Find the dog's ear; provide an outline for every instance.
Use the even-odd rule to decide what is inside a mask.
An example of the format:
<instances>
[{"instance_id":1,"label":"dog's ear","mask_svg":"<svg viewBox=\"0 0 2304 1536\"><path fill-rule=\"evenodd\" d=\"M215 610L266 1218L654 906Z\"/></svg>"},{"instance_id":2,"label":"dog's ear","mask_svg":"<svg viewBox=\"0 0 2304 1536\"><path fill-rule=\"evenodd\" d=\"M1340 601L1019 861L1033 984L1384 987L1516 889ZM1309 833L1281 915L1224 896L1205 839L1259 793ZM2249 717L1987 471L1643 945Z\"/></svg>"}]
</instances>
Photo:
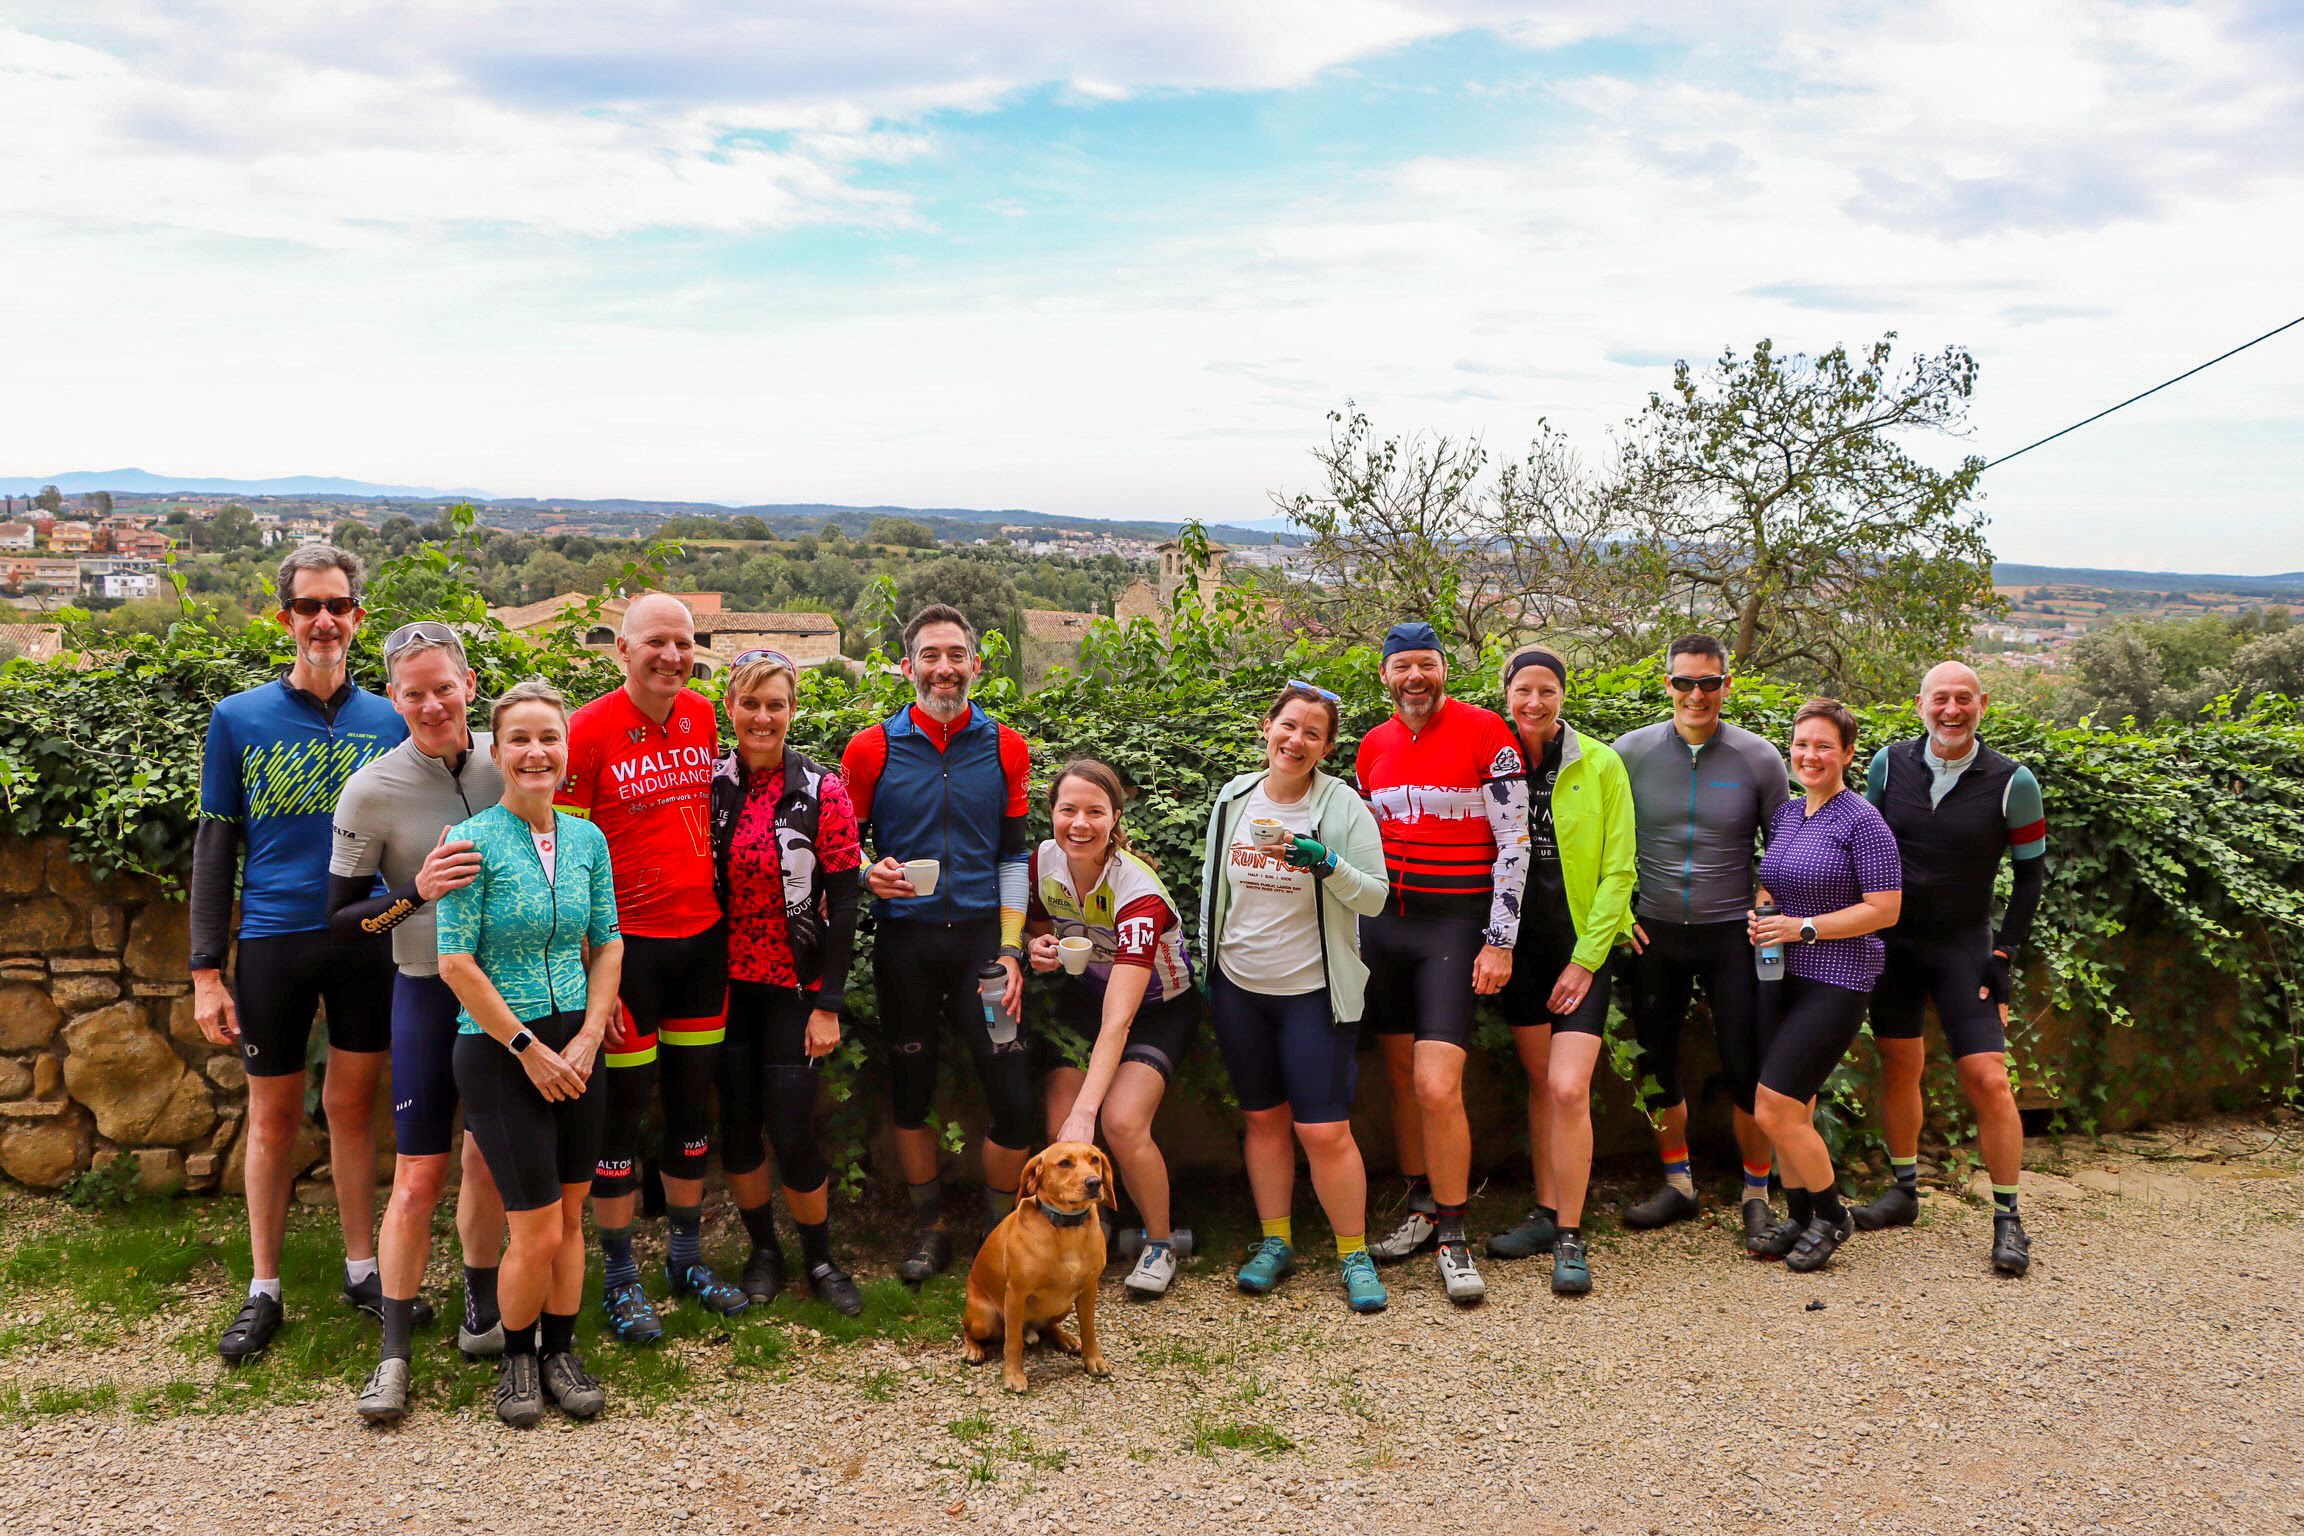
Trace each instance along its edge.
<instances>
[{"instance_id":1,"label":"dog's ear","mask_svg":"<svg viewBox=\"0 0 2304 1536\"><path fill-rule=\"evenodd\" d=\"M1116 1212L1118 1208L1117 1189L1117 1180L1110 1160L1100 1148L1093 1152L1104 1177L1100 1202Z\"/></svg>"},{"instance_id":2,"label":"dog's ear","mask_svg":"<svg viewBox=\"0 0 2304 1536\"><path fill-rule=\"evenodd\" d=\"M1017 1204L1021 1205L1024 1201L1037 1196L1042 1180L1042 1163L1045 1152L1032 1155L1022 1170L1017 1191Z\"/></svg>"}]
</instances>

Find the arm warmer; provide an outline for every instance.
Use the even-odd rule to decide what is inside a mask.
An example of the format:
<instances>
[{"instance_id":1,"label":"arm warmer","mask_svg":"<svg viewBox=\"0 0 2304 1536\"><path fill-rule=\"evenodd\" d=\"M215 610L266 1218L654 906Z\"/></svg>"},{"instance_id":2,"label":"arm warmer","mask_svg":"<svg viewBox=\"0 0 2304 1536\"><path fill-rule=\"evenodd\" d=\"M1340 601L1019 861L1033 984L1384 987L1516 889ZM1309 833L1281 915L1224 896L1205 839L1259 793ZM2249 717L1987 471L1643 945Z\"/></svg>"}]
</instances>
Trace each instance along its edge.
<instances>
[{"instance_id":1,"label":"arm warmer","mask_svg":"<svg viewBox=\"0 0 2304 1536\"><path fill-rule=\"evenodd\" d=\"M2020 957L2022 949L2027 942L2045 885L2046 858L2031 858L2014 861L2013 886L1996 939L1996 947L2007 952L2013 960Z\"/></svg>"},{"instance_id":2,"label":"arm warmer","mask_svg":"<svg viewBox=\"0 0 2304 1536\"><path fill-rule=\"evenodd\" d=\"M377 881L374 875L342 875L330 873L328 897L330 933L344 939L389 932L425 905L412 881L406 888L370 895Z\"/></svg>"},{"instance_id":3,"label":"arm warmer","mask_svg":"<svg viewBox=\"0 0 2304 1536\"><path fill-rule=\"evenodd\" d=\"M1507 776L1492 780L1485 786L1482 805L1497 849L1492 871L1493 888L1490 919L1482 942L1493 947L1512 948L1516 943L1529 859L1528 792L1526 776L1516 771Z\"/></svg>"},{"instance_id":4,"label":"arm warmer","mask_svg":"<svg viewBox=\"0 0 2304 1536\"><path fill-rule=\"evenodd\" d=\"M1027 817L1019 815L1003 816L997 877L1000 912L1000 943L1003 954L1019 954L1022 950L1026 915L1031 893L1030 860Z\"/></svg>"},{"instance_id":5,"label":"arm warmer","mask_svg":"<svg viewBox=\"0 0 2304 1536\"><path fill-rule=\"evenodd\" d=\"M860 871L852 869L823 874L826 909L826 930L820 953L820 988L830 992L830 1002L821 1004L837 1010L845 993L852 960L862 891Z\"/></svg>"},{"instance_id":6,"label":"arm warmer","mask_svg":"<svg viewBox=\"0 0 2304 1536\"><path fill-rule=\"evenodd\" d=\"M190 886L190 971L221 970L230 951L231 916L243 834L237 821L205 816L197 821Z\"/></svg>"}]
</instances>

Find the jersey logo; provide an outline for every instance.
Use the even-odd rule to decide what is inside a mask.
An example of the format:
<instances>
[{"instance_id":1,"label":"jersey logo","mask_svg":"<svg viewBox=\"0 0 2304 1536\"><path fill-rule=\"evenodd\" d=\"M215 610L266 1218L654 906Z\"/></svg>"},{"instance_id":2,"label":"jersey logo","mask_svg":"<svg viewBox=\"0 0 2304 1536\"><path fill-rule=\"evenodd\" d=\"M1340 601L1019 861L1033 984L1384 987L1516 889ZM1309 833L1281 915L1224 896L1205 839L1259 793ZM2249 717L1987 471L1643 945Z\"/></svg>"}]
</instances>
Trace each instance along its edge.
<instances>
[{"instance_id":1,"label":"jersey logo","mask_svg":"<svg viewBox=\"0 0 2304 1536\"><path fill-rule=\"evenodd\" d=\"M630 743L634 745L641 745L646 739L647 731L645 726L636 726L627 728L625 733Z\"/></svg>"},{"instance_id":2,"label":"jersey logo","mask_svg":"<svg viewBox=\"0 0 2304 1536\"><path fill-rule=\"evenodd\" d=\"M1522 771L1522 761L1517 750L1510 747L1499 748L1488 766L1488 775L1493 778L1515 775Z\"/></svg>"},{"instance_id":3,"label":"jersey logo","mask_svg":"<svg viewBox=\"0 0 2304 1536\"><path fill-rule=\"evenodd\" d=\"M1157 932L1156 923L1149 917L1132 917L1119 924L1117 934L1118 944L1121 949L1141 950L1150 947L1154 942Z\"/></svg>"},{"instance_id":4,"label":"jersey logo","mask_svg":"<svg viewBox=\"0 0 2304 1536\"><path fill-rule=\"evenodd\" d=\"M689 716L681 715L678 722L679 730L683 733L688 733L692 730L693 722Z\"/></svg>"}]
</instances>

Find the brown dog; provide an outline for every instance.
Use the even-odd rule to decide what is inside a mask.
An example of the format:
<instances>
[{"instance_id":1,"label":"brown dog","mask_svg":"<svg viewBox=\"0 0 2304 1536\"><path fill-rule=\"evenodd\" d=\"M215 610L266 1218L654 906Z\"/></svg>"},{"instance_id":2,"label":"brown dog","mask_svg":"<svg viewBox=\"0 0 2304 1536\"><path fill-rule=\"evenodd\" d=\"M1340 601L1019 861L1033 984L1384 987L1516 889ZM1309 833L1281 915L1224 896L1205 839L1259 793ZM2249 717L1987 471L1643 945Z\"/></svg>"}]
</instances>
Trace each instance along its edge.
<instances>
[{"instance_id":1,"label":"brown dog","mask_svg":"<svg viewBox=\"0 0 2304 1536\"><path fill-rule=\"evenodd\" d=\"M1003 1344L1003 1385L1018 1393L1028 1389L1021 1357L1028 1329L1068 1353L1078 1354L1090 1375L1105 1376L1111 1368L1098 1347L1094 1323L1097 1286L1106 1261L1106 1239L1095 1209L1098 1203L1118 1208L1110 1162L1094 1144L1060 1141L1034 1156L1022 1171L1016 1207L992 1230L975 1258L967 1282L962 1354L971 1365L986 1360L994 1340ZM1076 1309L1080 1320L1077 1338L1063 1329L1061 1320Z\"/></svg>"}]
</instances>

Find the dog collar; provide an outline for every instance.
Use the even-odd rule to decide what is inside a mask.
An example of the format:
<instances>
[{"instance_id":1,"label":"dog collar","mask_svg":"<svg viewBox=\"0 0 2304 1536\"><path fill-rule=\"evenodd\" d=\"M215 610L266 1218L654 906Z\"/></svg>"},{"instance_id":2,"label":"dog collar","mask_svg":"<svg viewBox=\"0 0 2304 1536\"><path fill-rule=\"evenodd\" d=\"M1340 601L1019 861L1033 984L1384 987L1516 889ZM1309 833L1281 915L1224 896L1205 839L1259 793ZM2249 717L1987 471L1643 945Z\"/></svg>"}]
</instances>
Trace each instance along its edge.
<instances>
[{"instance_id":1,"label":"dog collar","mask_svg":"<svg viewBox=\"0 0 2304 1536\"><path fill-rule=\"evenodd\" d=\"M1086 1207L1074 1212L1065 1212L1052 1207L1036 1196L1035 1201L1044 1216L1056 1227L1067 1228L1083 1225L1088 1219L1094 1207Z\"/></svg>"}]
</instances>

